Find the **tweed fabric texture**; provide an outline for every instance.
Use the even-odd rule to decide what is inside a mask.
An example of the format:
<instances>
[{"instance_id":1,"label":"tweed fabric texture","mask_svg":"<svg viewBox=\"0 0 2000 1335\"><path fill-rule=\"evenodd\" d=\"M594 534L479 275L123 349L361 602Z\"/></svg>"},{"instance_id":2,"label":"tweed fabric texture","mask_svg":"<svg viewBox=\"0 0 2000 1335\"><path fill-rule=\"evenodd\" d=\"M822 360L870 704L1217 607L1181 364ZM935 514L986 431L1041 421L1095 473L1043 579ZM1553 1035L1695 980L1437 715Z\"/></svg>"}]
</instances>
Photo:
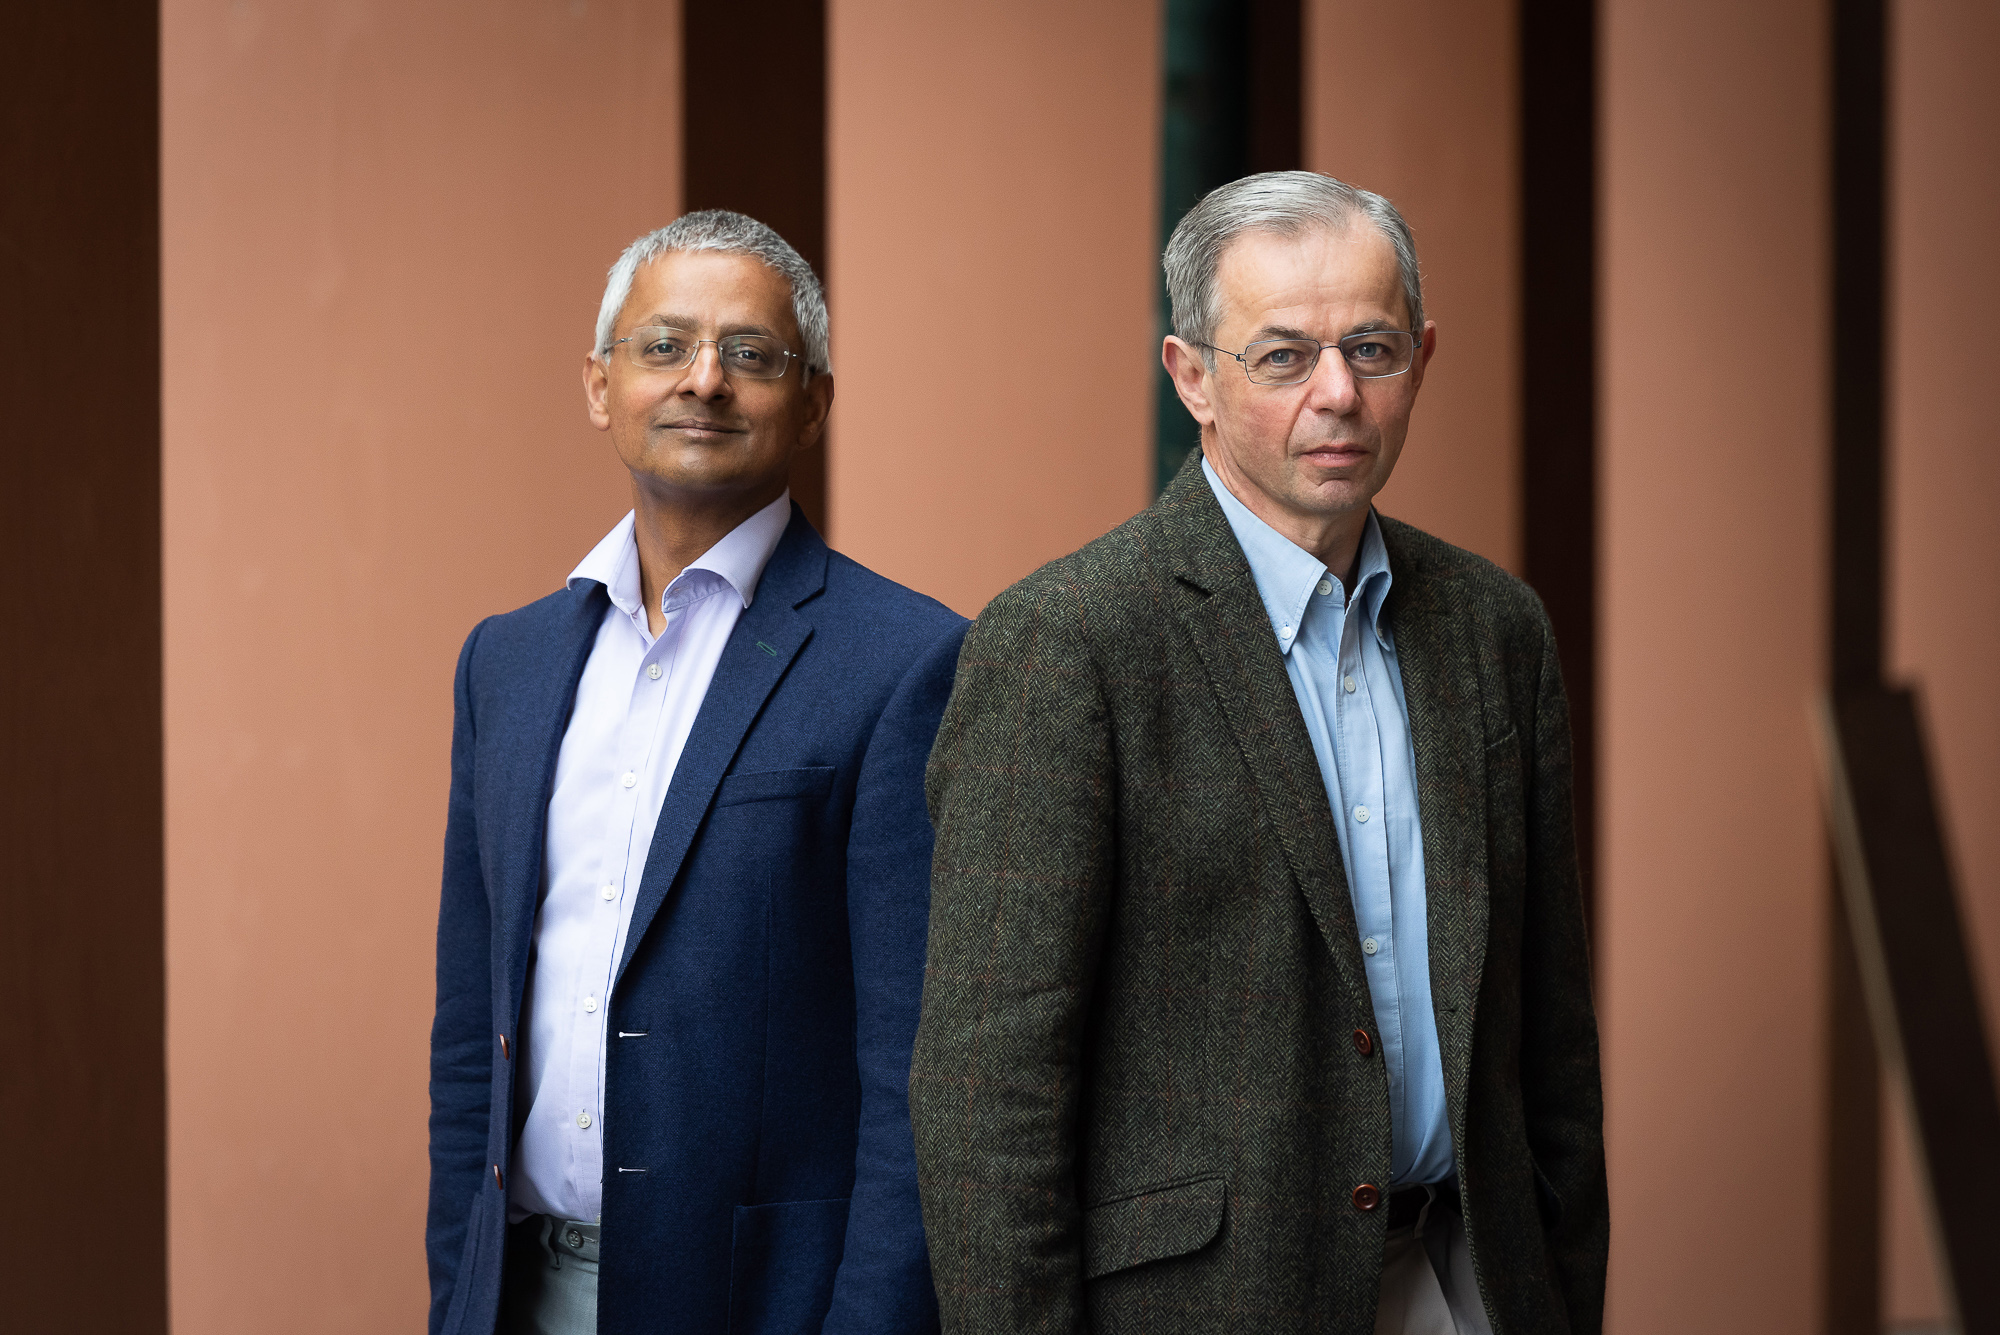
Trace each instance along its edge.
<instances>
[{"instance_id":1,"label":"tweed fabric texture","mask_svg":"<svg viewBox=\"0 0 2000 1335\"><path fill-rule=\"evenodd\" d=\"M1151 509L996 597L969 634L926 779L937 838L923 1007L910 1083L921 1197L946 1332L1372 1332L1388 1212L1356 1208L1355 1187L1386 1184L1392 1143L1386 1069L1350 1037L1375 1028L1345 875L1310 739L1245 559L1200 472L1198 451ZM1533 592L1489 562L1384 518L1395 584L1382 614L1401 661L1417 763L1433 992L1471 1256L1496 1333L1599 1331L1608 1235L1597 1042L1572 824L1568 719L1550 626Z\"/></svg>"}]
</instances>

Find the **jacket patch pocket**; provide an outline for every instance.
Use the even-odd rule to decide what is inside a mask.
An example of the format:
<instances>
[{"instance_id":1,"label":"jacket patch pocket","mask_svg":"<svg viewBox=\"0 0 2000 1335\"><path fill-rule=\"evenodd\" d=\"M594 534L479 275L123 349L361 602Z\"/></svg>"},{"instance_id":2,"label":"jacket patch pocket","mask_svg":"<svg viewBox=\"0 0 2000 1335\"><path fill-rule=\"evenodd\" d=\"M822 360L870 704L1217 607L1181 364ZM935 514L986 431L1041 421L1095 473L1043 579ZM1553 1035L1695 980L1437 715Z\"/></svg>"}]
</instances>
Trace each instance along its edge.
<instances>
[{"instance_id":1,"label":"jacket patch pocket","mask_svg":"<svg viewBox=\"0 0 2000 1335\"><path fill-rule=\"evenodd\" d=\"M842 1256L850 1202L845 1198L735 1207L729 1309L729 1335L798 1335L819 1330L831 1305L835 1276Z\"/></svg>"},{"instance_id":2,"label":"jacket patch pocket","mask_svg":"<svg viewBox=\"0 0 2000 1335\"><path fill-rule=\"evenodd\" d=\"M823 798L831 791L835 771L833 766L815 766L792 769L729 774L721 781L715 801L717 807L798 797Z\"/></svg>"},{"instance_id":3,"label":"jacket patch pocket","mask_svg":"<svg viewBox=\"0 0 2000 1335\"><path fill-rule=\"evenodd\" d=\"M1090 1207L1084 1215L1084 1277L1088 1280L1147 1263L1191 1253L1209 1245L1219 1234L1226 1211L1227 1183L1218 1176L1150 1190Z\"/></svg>"}]
</instances>

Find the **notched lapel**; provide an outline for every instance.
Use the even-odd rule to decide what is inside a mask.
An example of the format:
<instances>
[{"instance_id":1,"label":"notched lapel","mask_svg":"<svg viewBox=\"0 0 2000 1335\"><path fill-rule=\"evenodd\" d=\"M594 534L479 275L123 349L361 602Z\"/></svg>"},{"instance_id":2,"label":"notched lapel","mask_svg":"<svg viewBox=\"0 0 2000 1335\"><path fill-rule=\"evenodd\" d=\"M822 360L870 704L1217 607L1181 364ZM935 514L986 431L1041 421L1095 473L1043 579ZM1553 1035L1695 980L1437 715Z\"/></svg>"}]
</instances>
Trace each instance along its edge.
<instances>
[{"instance_id":1,"label":"notched lapel","mask_svg":"<svg viewBox=\"0 0 2000 1335\"><path fill-rule=\"evenodd\" d=\"M1162 497L1163 517L1173 552L1172 569L1184 587L1175 604L1255 786L1263 811L1349 993L1366 1004L1369 996L1358 946L1358 930L1324 784L1300 708L1249 567L1199 467L1198 453Z\"/></svg>"},{"instance_id":2,"label":"notched lapel","mask_svg":"<svg viewBox=\"0 0 2000 1335\"><path fill-rule=\"evenodd\" d=\"M1489 908L1486 808L1485 736L1479 674L1470 636L1460 616L1454 615L1446 581L1426 578L1424 568L1399 542L1389 547L1395 587L1385 614L1393 633L1408 711L1415 759L1424 857L1427 928L1433 997L1450 1109L1460 1130L1478 993L1486 955Z\"/></svg>"},{"instance_id":3,"label":"notched lapel","mask_svg":"<svg viewBox=\"0 0 2000 1335\"><path fill-rule=\"evenodd\" d=\"M795 608L823 588L828 551L794 505L794 518L766 570L753 603L743 612L730 636L678 762L660 812L617 971L621 975L670 892L727 769L761 710L813 633L811 622Z\"/></svg>"},{"instance_id":4,"label":"notched lapel","mask_svg":"<svg viewBox=\"0 0 2000 1335\"><path fill-rule=\"evenodd\" d=\"M499 975L508 978L514 1008L517 1012L524 987L529 944L541 886L547 814L560 748L574 705L577 688L609 601L602 585L593 583L588 590L571 590L538 659L509 672L509 678L522 684L508 702L505 752L511 763L503 763L487 776L504 785L498 866L493 869L492 883L499 898L495 908L501 924Z\"/></svg>"}]
</instances>

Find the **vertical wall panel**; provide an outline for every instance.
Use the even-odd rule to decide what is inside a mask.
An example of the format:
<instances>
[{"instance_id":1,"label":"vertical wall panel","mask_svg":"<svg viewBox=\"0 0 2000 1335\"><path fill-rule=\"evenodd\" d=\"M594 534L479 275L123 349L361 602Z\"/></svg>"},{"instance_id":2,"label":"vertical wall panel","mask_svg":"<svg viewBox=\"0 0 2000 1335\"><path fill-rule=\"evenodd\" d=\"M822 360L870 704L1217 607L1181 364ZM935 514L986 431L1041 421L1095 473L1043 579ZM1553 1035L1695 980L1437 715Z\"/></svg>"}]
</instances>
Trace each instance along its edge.
<instances>
[{"instance_id":1,"label":"vertical wall panel","mask_svg":"<svg viewBox=\"0 0 2000 1335\"><path fill-rule=\"evenodd\" d=\"M2000 658L2000 439L1994 428L1989 386L2000 348L1992 313L2000 304L2000 265L1992 241L2000 232L2000 88L1991 76L2000 62L2000 12L1984 0L1929 0L1892 6L1890 92L1892 141L1888 571L1888 675L1916 683L1923 691L1946 835L1956 860L1970 955L1982 981L1987 1030L2000 1034L2000 766L2000 696L1992 688L1993 666ZM1891 1116L1885 1295L1889 1319L1913 1323L1940 1312L1925 1213L1896 1116Z\"/></svg>"},{"instance_id":2,"label":"vertical wall panel","mask_svg":"<svg viewBox=\"0 0 2000 1335\"><path fill-rule=\"evenodd\" d=\"M1824 5L1802 0L1743 7L1718 0L1605 0L1603 57L1602 708L1603 803L1598 938L1614 1239L1608 1328L1620 1335L1817 1331L1827 873L1806 709L1824 679L1826 634L1827 36ZM1773 1184L1775 1196L1746 1195L1750 1184Z\"/></svg>"},{"instance_id":3,"label":"vertical wall panel","mask_svg":"<svg viewBox=\"0 0 2000 1335\"><path fill-rule=\"evenodd\" d=\"M1128 518L1151 499L1150 391L1159 349L1154 333L1159 4L1127 0L1088 5L1035 0L1004 6L934 6L905 0L832 0L829 9L829 216L837 447L829 455L829 505L842 551L971 615L1004 586Z\"/></svg>"},{"instance_id":4,"label":"vertical wall panel","mask_svg":"<svg viewBox=\"0 0 2000 1335\"><path fill-rule=\"evenodd\" d=\"M170 0L164 9L165 509L172 1277L175 1328L209 1335L418 1329L423 1324L428 1024L455 652L475 620L549 592L629 504L626 479L604 438L585 424L579 377L607 267L626 241L674 216L679 182L677 8L629 1L404 5L355 0L305 6ZM123 613L104 611L108 651Z\"/></svg>"},{"instance_id":5,"label":"vertical wall panel","mask_svg":"<svg viewBox=\"0 0 2000 1335\"><path fill-rule=\"evenodd\" d=\"M1390 197L1414 229L1425 276L1426 316L1439 324L1438 344L1395 476L1380 498L1381 510L1520 572L1521 564L1519 402L1519 273L1516 18L1514 0L1476 0L1449 6L1380 7L1351 0L1311 0L1306 9L1305 165Z\"/></svg>"},{"instance_id":6,"label":"vertical wall panel","mask_svg":"<svg viewBox=\"0 0 2000 1335\"><path fill-rule=\"evenodd\" d=\"M145 1335L166 1330L167 1286L161 784L158 23L152 4L117 0L101 6L0 5L0 570L0 986L0 1142L7 1146L8 1203L0 1229L1 1324L11 1331Z\"/></svg>"}]
</instances>

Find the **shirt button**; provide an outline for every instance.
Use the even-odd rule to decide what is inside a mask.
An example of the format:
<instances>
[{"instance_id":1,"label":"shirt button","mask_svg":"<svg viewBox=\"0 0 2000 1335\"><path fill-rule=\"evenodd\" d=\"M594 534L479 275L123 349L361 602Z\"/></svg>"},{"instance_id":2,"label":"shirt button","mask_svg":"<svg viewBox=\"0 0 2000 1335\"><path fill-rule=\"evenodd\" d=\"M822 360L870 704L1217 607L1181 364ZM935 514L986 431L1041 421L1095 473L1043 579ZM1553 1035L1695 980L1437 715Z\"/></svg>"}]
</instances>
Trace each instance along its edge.
<instances>
[{"instance_id":1,"label":"shirt button","mask_svg":"<svg viewBox=\"0 0 2000 1335\"><path fill-rule=\"evenodd\" d=\"M1369 809L1365 806L1357 806L1354 810L1354 816L1357 822L1362 823L1366 823L1370 816Z\"/></svg>"},{"instance_id":2,"label":"shirt button","mask_svg":"<svg viewBox=\"0 0 2000 1335\"><path fill-rule=\"evenodd\" d=\"M606 901L613 901L617 896L617 886L614 884L607 884L601 891L601 897Z\"/></svg>"},{"instance_id":3,"label":"shirt button","mask_svg":"<svg viewBox=\"0 0 2000 1335\"><path fill-rule=\"evenodd\" d=\"M1358 687L1355 678L1351 675L1345 675L1342 681L1343 689L1348 693L1354 693Z\"/></svg>"},{"instance_id":4,"label":"shirt button","mask_svg":"<svg viewBox=\"0 0 2000 1335\"><path fill-rule=\"evenodd\" d=\"M1379 944L1375 937L1363 938L1361 945L1364 954L1372 956L1378 952Z\"/></svg>"},{"instance_id":5,"label":"shirt button","mask_svg":"<svg viewBox=\"0 0 2000 1335\"><path fill-rule=\"evenodd\" d=\"M585 998L583 1005L583 1009L588 1013L594 1013L598 1007L597 999L593 996Z\"/></svg>"},{"instance_id":6,"label":"shirt button","mask_svg":"<svg viewBox=\"0 0 2000 1335\"><path fill-rule=\"evenodd\" d=\"M636 773L628 772L621 777L620 782L622 786L628 789L634 787L637 781Z\"/></svg>"},{"instance_id":7,"label":"shirt button","mask_svg":"<svg viewBox=\"0 0 2000 1335\"><path fill-rule=\"evenodd\" d=\"M584 1242L584 1238L579 1229L571 1228L565 1232L564 1240L571 1249L580 1249Z\"/></svg>"},{"instance_id":8,"label":"shirt button","mask_svg":"<svg viewBox=\"0 0 2000 1335\"><path fill-rule=\"evenodd\" d=\"M1330 580L1322 578L1318 583L1315 590L1322 596L1328 595L1332 592L1333 586Z\"/></svg>"},{"instance_id":9,"label":"shirt button","mask_svg":"<svg viewBox=\"0 0 2000 1335\"><path fill-rule=\"evenodd\" d=\"M661 666L657 663L652 663L647 668L647 676L654 681L660 679L662 672Z\"/></svg>"},{"instance_id":10,"label":"shirt button","mask_svg":"<svg viewBox=\"0 0 2000 1335\"><path fill-rule=\"evenodd\" d=\"M577 1114L576 1121L577 1126L582 1129L588 1129L592 1123L592 1118L588 1111L581 1111Z\"/></svg>"}]
</instances>

